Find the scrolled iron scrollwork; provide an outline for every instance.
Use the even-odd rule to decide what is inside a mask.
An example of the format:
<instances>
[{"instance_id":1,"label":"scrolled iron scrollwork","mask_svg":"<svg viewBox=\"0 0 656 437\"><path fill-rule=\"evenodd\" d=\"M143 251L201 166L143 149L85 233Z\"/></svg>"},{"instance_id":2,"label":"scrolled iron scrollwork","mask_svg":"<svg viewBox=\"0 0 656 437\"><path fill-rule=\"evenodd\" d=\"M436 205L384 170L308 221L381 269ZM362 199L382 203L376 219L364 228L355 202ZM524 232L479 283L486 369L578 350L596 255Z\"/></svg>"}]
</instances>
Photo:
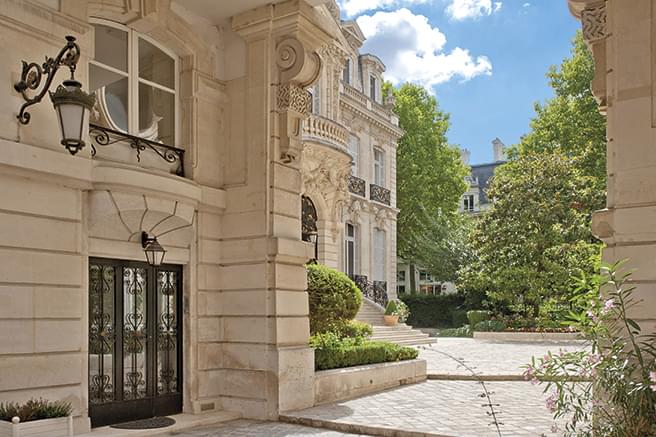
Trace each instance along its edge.
<instances>
[{"instance_id":1,"label":"scrolled iron scrollwork","mask_svg":"<svg viewBox=\"0 0 656 437\"><path fill-rule=\"evenodd\" d=\"M348 183L348 190L352 193L364 197L366 196L366 181L362 179L355 176L349 176Z\"/></svg>"},{"instance_id":2,"label":"scrolled iron scrollwork","mask_svg":"<svg viewBox=\"0 0 656 437\"><path fill-rule=\"evenodd\" d=\"M104 147L119 143L123 143L127 144L136 151L137 158L137 162L141 162L141 153L147 150L152 151L165 161L172 164L179 163L175 173L179 176L184 177L184 150L158 142L149 140L94 124L90 124L89 134L92 140L91 149L91 155L96 157L97 151L96 146Z\"/></svg>"},{"instance_id":3,"label":"scrolled iron scrollwork","mask_svg":"<svg viewBox=\"0 0 656 437\"><path fill-rule=\"evenodd\" d=\"M74 79L74 74L77 63L80 57L80 48L76 42L76 38L72 36L66 36L67 43L54 58L50 57L46 57L44 62L40 64L33 62L22 61L22 67L21 78L18 82L14 84L14 89L21 94L25 102L21 107L17 117L20 123L25 125L28 124L31 118L31 114L27 112L27 108L41 101L49 89L59 68L65 66L69 68L71 75L71 79ZM31 97L27 94L30 90L35 91L41 86L45 76L45 81L42 88L35 95Z\"/></svg>"},{"instance_id":4,"label":"scrolled iron scrollwork","mask_svg":"<svg viewBox=\"0 0 656 437\"><path fill-rule=\"evenodd\" d=\"M391 205L391 195L390 190L375 184L370 184L370 199L382 203L386 205Z\"/></svg>"},{"instance_id":5,"label":"scrolled iron scrollwork","mask_svg":"<svg viewBox=\"0 0 656 437\"><path fill-rule=\"evenodd\" d=\"M352 279L361 291L363 296L376 303L382 307L386 307L388 300L386 286L386 282L380 281L369 282L367 276L361 275L354 275Z\"/></svg>"}]
</instances>

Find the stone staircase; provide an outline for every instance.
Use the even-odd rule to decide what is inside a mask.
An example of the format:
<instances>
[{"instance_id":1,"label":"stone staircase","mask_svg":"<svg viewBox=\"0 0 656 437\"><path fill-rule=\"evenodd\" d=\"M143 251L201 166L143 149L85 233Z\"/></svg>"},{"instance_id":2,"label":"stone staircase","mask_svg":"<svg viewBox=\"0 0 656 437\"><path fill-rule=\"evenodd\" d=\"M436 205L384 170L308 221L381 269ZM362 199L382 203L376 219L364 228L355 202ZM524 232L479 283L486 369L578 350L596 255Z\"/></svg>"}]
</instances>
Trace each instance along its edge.
<instances>
[{"instance_id":1,"label":"stone staircase","mask_svg":"<svg viewBox=\"0 0 656 437\"><path fill-rule=\"evenodd\" d=\"M400 323L395 326L386 326L383 319L384 311L377 305L366 298L363 298L363 303L360 310L356 316L356 320L368 323L373 326L373 334L370 340L386 341L406 346L413 345L420 345L436 343L436 338L432 338L418 330L413 329L412 327L404 323Z\"/></svg>"}]
</instances>

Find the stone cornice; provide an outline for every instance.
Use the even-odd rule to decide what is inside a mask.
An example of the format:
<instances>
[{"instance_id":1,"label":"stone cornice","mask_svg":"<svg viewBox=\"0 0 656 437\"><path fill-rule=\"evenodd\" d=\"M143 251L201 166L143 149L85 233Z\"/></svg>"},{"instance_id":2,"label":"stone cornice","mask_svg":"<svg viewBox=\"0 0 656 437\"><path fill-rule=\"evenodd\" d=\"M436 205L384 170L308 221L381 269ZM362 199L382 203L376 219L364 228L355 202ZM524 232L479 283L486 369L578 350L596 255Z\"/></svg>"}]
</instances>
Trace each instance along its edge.
<instances>
[{"instance_id":1,"label":"stone cornice","mask_svg":"<svg viewBox=\"0 0 656 437\"><path fill-rule=\"evenodd\" d=\"M357 102L351 99L342 92L340 100L340 105L344 105L349 110L379 128L390 136L394 143L404 134L403 130L399 127L386 120L384 120L378 115L365 107L364 108Z\"/></svg>"}]
</instances>

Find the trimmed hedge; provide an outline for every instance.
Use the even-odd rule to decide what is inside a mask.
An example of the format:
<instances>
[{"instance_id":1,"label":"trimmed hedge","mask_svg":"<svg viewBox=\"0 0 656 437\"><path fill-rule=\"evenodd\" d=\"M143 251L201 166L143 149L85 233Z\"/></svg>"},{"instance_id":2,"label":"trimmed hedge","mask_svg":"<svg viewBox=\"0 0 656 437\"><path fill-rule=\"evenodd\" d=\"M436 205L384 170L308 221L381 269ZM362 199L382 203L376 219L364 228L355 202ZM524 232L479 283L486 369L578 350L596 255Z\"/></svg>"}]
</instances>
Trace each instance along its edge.
<instances>
[{"instance_id":1,"label":"trimmed hedge","mask_svg":"<svg viewBox=\"0 0 656 437\"><path fill-rule=\"evenodd\" d=\"M497 320L486 320L479 322L473 326L473 331L486 332L496 332L505 331L506 327L505 323Z\"/></svg>"},{"instance_id":2,"label":"trimmed hedge","mask_svg":"<svg viewBox=\"0 0 656 437\"><path fill-rule=\"evenodd\" d=\"M371 325L365 322L354 320L349 321L335 326L331 332L333 332L341 338L366 338L370 337L373 333L373 329Z\"/></svg>"},{"instance_id":3,"label":"trimmed hedge","mask_svg":"<svg viewBox=\"0 0 656 437\"><path fill-rule=\"evenodd\" d=\"M320 264L308 264L307 269L307 274L310 322L311 334L341 329L344 324L354 319L362 303L362 296L361 292L354 282L344 273Z\"/></svg>"},{"instance_id":4,"label":"trimmed hedge","mask_svg":"<svg viewBox=\"0 0 656 437\"><path fill-rule=\"evenodd\" d=\"M324 370L370 364L408 360L417 358L418 350L410 347L406 347L391 343L358 339L338 339L333 333L314 335L310 343L315 349L315 370Z\"/></svg>"},{"instance_id":5,"label":"trimmed hedge","mask_svg":"<svg viewBox=\"0 0 656 437\"><path fill-rule=\"evenodd\" d=\"M458 309L464 304L464 296L458 294L436 295L408 294L402 294L398 297L409 307L410 313L407 322L410 325L417 327L434 328L447 327L459 327L466 323L466 311Z\"/></svg>"}]
</instances>

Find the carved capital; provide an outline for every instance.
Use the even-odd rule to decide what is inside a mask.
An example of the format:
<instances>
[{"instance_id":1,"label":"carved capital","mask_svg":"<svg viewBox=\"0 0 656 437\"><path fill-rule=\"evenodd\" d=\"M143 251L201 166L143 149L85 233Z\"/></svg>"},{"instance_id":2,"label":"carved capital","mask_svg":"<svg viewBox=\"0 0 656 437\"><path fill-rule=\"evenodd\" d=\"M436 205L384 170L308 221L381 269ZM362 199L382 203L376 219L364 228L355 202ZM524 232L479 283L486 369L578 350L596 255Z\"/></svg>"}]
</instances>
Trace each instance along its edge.
<instances>
[{"instance_id":1,"label":"carved capital","mask_svg":"<svg viewBox=\"0 0 656 437\"><path fill-rule=\"evenodd\" d=\"M607 17L606 2L587 7L581 11L581 19L583 31L583 35L586 40L591 43L607 37Z\"/></svg>"},{"instance_id":2,"label":"carved capital","mask_svg":"<svg viewBox=\"0 0 656 437\"><path fill-rule=\"evenodd\" d=\"M276 64L279 69L280 79L280 83L296 83L302 87L306 88L314 84L318 79L321 69L321 60L318 54L305 48L299 39L293 37L289 37L280 41L276 48Z\"/></svg>"}]
</instances>

